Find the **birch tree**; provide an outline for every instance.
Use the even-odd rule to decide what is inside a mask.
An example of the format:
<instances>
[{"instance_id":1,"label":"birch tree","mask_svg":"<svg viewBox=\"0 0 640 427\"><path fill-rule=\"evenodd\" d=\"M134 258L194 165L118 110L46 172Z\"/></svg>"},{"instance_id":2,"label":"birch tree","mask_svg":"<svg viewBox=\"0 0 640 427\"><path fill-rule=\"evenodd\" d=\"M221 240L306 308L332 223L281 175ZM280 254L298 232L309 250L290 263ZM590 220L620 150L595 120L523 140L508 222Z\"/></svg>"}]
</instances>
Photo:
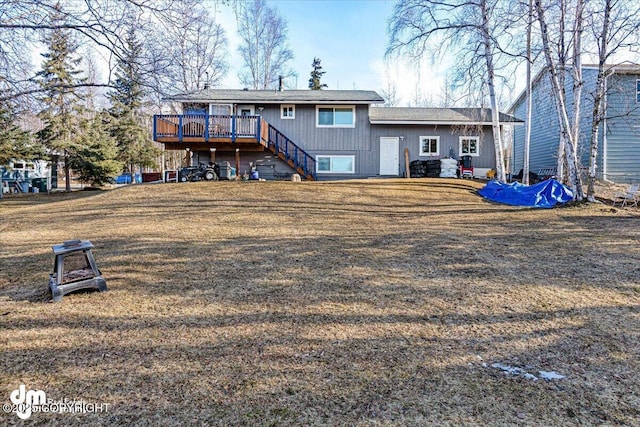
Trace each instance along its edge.
<instances>
[{"instance_id":1,"label":"birch tree","mask_svg":"<svg viewBox=\"0 0 640 427\"><path fill-rule=\"evenodd\" d=\"M396 5L390 23L390 40L387 55L404 51L421 58L425 53L459 51L464 46L471 55L464 58L468 66L462 68L463 72L476 77L476 65L481 64L481 80L488 93L495 151L497 179L503 182L506 181L504 147L499 121L499 112L495 86L496 82L496 53L501 47L498 43L496 17L498 0L400 0Z\"/></svg>"},{"instance_id":2,"label":"birch tree","mask_svg":"<svg viewBox=\"0 0 640 427\"><path fill-rule=\"evenodd\" d=\"M558 50L553 51L544 6L541 0L535 0L535 6L541 34L542 48L546 63L560 128L557 171L558 177L570 187L574 195L574 200L580 201L584 198L579 170L577 151L579 131L580 109L580 102L582 86L581 61L581 50L582 22L574 22L572 31L573 59L569 62L564 36L565 24L568 18L566 0L560 0L559 32L557 42ZM573 123L570 118L570 106L567 101L564 83L568 66L572 69L574 98L573 115ZM583 0L577 0L575 6L575 15L576 21L582 21ZM566 176L564 170L565 165L567 167ZM558 59L554 59L554 52Z\"/></svg>"},{"instance_id":3,"label":"birch tree","mask_svg":"<svg viewBox=\"0 0 640 427\"><path fill-rule=\"evenodd\" d=\"M245 71L239 76L243 84L254 89L267 89L277 81L280 75L286 76L293 74L287 65L294 56L288 45L287 36L287 24L285 19L278 14L277 10L268 6L265 0L254 0L241 4L238 16L238 34L241 40L239 52L244 64Z\"/></svg>"},{"instance_id":4,"label":"birch tree","mask_svg":"<svg viewBox=\"0 0 640 427\"><path fill-rule=\"evenodd\" d=\"M640 30L640 21L637 17L637 12L632 3L624 0L603 0L599 8L593 9L589 15L588 27L592 30L592 36L597 48L598 67L595 90L593 94L593 105L590 136L587 197L588 201L595 201L595 183L597 175L597 160L599 145L599 129L607 114L605 105L606 83L608 77L615 68L606 65L620 50L638 45L638 34Z\"/></svg>"},{"instance_id":5,"label":"birch tree","mask_svg":"<svg viewBox=\"0 0 640 427\"><path fill-rule=\"evenodd\" d=\"M531 131L532 105L532 65L533 61L532 48L532 36L534 12L533 0L529 0L527 11L526 46L526 109L523 162L523 169L522 182L526 185L530 185L529 174L530 170L529 167Z\"/></svg>"}]
</instances>

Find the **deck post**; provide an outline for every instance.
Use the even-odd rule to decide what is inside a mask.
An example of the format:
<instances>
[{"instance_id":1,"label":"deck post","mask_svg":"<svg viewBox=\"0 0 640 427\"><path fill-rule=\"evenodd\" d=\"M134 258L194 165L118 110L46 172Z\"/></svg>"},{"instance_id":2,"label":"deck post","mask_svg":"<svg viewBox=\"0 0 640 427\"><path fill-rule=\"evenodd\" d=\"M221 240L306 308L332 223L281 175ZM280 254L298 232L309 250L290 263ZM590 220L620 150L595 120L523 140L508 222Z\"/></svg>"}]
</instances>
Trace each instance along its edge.
<instances>
[{"instance_id":1,"label":"deck post","mask_svg":"<svg viewBox=\"0 0 640 427\"><path fill-rule=\"evenodd\" d=\"M182 142L183 138L183 115L179 115L178 135L178 141L181 142Z\"/></svg>"},{"instance_id":2,"label":"deck post","mask_svg":"<svg viewBox=\"0 0 640 427\"><path fill-rule=\"evenodd\" d=\"M156 141L157 139L157 125L158 115L154 115L153 122L153 140ZM1 198L1 193L0 196ZM0 190L1 192L1 188Z\"/></svg>"},{"instance_id":3,"label":"deck post","mask_svg":"<svg viewBox=\"0 0 640 427\"><path fill-rule=\"evenodd\" d=\"M257 119L256 130L256 138L259 142L260 141L261 135L261 118L259 115Z\"/></svg>"},{"instance_id":4,"label":"deck post","mask_svg":"<svg viewBox=\"0 0 640 427\"><path fill-rule=\"evenodd\" d=\"M236 148L236 159L235 157L236 165L236 178L237 180L240 175L240 149L238 148Z\"/></svg>"},{"instance_id":5,"label":"deck post","mask_svg":"<svg viewBox=\"0 0 640 427\"><path fill-rule=\"evenodd\" d=\"M236 116L234 115L232 115L232 136L231 134L232 139L232 143L235 143L236 141Z\"/></svg>"},{"instance_id":6,"label":"deck post","mask_svg":"<svg viewBox=\"0 0 640 427\"><path fill-rule=\"evenodd\" d=\"M209 114L205 114L205 122L204 133L205 131L204 137L205 143L208 143L209 141Z\"/></svg>"}]
</instances>

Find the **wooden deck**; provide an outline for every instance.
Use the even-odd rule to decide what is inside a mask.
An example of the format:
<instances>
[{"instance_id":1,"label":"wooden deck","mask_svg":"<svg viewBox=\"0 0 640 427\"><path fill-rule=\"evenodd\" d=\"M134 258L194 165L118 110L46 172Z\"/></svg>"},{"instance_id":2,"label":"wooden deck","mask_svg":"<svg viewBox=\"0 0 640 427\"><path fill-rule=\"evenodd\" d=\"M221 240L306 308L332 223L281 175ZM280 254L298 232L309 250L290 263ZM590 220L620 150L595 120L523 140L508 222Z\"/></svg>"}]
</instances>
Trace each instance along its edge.
<instances>
[{"instance_id":1,"label":"wooden deck","mask_svg":"<svg viewBox=\"0 0 640 427\"><path fill-rule=\"evenodd\" d=\"M200 114L187 114L185 115L154 115L153 135L154 141L164 144L166 150L180 150L205 151L213 149L221 151L263 151L268 150L272 152L280 159L288 164L302 176L310 180L316 180L316 160L290 139L272 126L259 116L231 116Z\"/></svg>"}]
</instances>

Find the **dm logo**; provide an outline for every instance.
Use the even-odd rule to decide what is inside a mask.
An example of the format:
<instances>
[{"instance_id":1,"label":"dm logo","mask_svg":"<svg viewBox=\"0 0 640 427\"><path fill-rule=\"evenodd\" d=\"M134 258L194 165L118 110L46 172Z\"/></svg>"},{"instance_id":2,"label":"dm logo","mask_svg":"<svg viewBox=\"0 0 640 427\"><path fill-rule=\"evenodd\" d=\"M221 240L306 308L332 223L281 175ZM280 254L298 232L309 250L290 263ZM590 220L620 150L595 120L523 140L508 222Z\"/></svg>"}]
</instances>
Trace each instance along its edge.
<instances>
[{"instance_id":1,"label":"dm logo","mask_svg":"<svg viewBox=\"0 0 640 427\"><path fill-rule=\"evenodd\" d=\"M26 390L26 385L22 384L17 389L11 392L10 397L11 402L17 407L16 414L20 419L27 419L31 416L33 407L46 404L46 393L41 390Z\"/></svg>"}]
</instances>

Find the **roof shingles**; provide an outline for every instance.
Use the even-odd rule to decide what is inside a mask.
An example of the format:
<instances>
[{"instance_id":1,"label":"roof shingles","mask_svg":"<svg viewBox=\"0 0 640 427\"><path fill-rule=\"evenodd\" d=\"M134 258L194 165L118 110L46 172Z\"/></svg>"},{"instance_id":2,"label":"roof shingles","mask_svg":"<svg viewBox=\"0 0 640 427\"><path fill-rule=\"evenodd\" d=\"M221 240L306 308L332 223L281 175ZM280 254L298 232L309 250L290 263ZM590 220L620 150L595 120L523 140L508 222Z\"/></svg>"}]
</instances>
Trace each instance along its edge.
<instances>
[{"instance_id":1,"label":"roof shingles","mask_svg":"<svg viewBox=\"0 0 640 427\"><path fill-rule=\"evenodd\" d=\"M343 103L366 104L384 103L384 99L375 91L355 90L285 90L281 91L265 90L208 89L198 91L174 95L165 99L169 101L187 102L254 103Z\"/></svg>"},{"instance_id":2,"label":"roof shingles","mask_svg":"<svg viewBox=\"0 0 640 427\"><path fill-rule=\"evenodd\" d=\"M396 122L400 123L413 122L438 123L491 123L491 110L487 108L422 108L382 107L374 107L370 109L370 121L373 123L391 123ZM521 123L522 121L510 115L501 112L498 119L502 123Z\"/></svg>"}]
</instances>

